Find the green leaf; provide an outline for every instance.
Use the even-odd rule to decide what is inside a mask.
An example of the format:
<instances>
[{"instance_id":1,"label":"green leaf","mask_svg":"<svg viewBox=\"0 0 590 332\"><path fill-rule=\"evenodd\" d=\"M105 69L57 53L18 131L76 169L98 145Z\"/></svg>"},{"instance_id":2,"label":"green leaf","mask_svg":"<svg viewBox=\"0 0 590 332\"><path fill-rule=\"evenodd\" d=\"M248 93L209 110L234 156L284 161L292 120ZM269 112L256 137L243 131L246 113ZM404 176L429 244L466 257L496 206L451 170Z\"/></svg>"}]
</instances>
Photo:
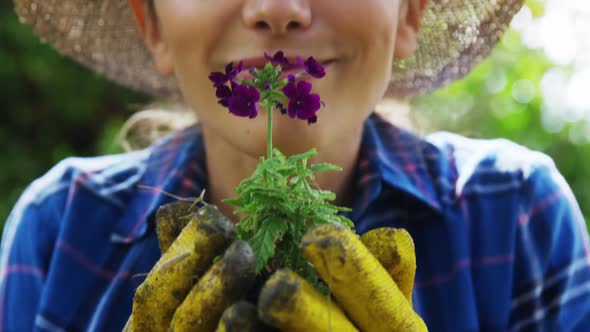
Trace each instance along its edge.
<instances>
[{"instance_id":1,"label":"green leaf","mask_svg":"<svg viewBox=\"0 0 590 332\"><path fill-rule=\"evenodd\" d=\"M241 207L244 206L245 202L245 201L242 196L238 198L228 199L224 199L221 201L227 204L233 205Z\"/></svg>"},{"instance_id":2,"label":"green leaf","mask_svg":"<svg viewBox=\"0 0 590 332\"><path fill-rule=\"evenodd\" d=\"M314 180L314 173L341 169L336 166L327 163L308 166L308 161L318 152L314 149L287 158L277 149L273 149L272 158L261 158L251 177L242 181L236 190L239 198L226 201L242 208L237 211L245 216L237 226L239 238L249 241L257 258L257 267L258 271L264 268L273 257L272 268L288 267L301 274L312 282L317 278L312 269L303 256L299 248L302 237L310 226L325 223L341 224L352 228L352 222L337 214L342 211L350 211L349 208L337 206L329 203L337 198L332 191L320 190Z\"/></svg>"},{"instance_id":3,"label":"green leaf","mask_svg":"<svg viewBox=\"0 0 590 332\"><path fill-rule=\"evenodd\" d=\"M288 162L291 163L293 163L300 160L306 160L316 155L317 154L317 150L314 148L312 148L312 149L306 152L300 154L294 155L288 158Z\"/></svg>"},{"instance_id":4,"label":"green leaf","mask_svg":"<svg viewBox=\"0 0 590 332\"><path fill-rule=\"evenodd\" d=\"M317 172L334 171L341 171L342 169L343 168L327 163L322 163L320 164L315 164L310 166L310 170L315 173Z\"/></svg>"},{"instance_id":5,"label":"green leaf","mask_svg":"<svg viewBox=\"0 0 590 332\"><path fill-rule=\"evenodd\" d=\"M256 257L257 263L257 272L263 269L269 259L273 257L275 253L275 244L282 236L287 229L287 222L281 218L272 215L261 223L260 228L248 242L252 248Z\"/></svg>"}]
</instances>

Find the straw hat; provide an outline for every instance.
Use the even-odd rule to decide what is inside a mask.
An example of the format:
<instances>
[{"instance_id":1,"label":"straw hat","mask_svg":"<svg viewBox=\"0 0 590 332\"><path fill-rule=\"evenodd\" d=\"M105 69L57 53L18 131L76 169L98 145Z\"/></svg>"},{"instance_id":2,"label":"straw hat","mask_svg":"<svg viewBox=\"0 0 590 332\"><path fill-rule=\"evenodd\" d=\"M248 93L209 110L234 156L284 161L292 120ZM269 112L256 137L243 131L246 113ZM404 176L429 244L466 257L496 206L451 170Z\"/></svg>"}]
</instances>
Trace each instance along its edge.
<instances>
[{"instance_id":1,"label":"straw hat","mask_svg":"<svg viewBox=\"0 0 590 332\"><path fill-rule=\"evenodd\" d=\"M127 0L14 0L16 11L22 22L30 25L43 41L51 44L61 53L71 57L86 66L114 81L134 89L156 96L181 99L179 89L173 77L164 78L157 70L150 54L144 44L135 24L134 18ZM430 0L423 16L418 49L410 58L394 63L392 80L388 92L395 96L409 96L428 92L462 77L486 57L506 29L513 16L521 7L524 0Z\"/></svg>"}]
</instances>

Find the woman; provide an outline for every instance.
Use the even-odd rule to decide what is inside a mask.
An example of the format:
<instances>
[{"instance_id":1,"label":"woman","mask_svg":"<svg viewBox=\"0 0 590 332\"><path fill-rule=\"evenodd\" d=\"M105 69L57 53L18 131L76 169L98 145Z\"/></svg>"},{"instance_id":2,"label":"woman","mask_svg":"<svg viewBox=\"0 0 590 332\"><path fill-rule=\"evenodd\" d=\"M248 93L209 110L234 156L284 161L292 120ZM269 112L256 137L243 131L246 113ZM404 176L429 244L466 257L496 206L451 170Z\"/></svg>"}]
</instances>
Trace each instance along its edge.
<instances>
[{"instance_id":1,"label":"woman","mask_svg":"<svg viewBox=\"0 0 590 332\"><path fill-rule=\"evenodd\" d=\"M166 137L145 150L117 156L65 160L27 189L9 217L2 241L0 293L0 327L6 331L41 330L121 330L130 314L134 291L143 280L132 276L150 271L160 254L153 223L156 208L172 199L158 191L143 191L137 183L187 197L207 189L206 199L230 217L232 209L220 200L231 196L239 181L249 176L266 148L265 113L254 119L233 117L219 104L207 75L233 61L259 67L263 52L285 51L288 56L313 56L326 67L327 76L313 84L325 104L314 125L277 117L273 133L275 145L286 155L318 148L317 162L329 162L343 167L342 172L317 177L318 186L336 192L339 204L353 207L350 216L359 235L382 226L405 228L414 239L417 269L412 298L407 303L432 331L515 330L583 331L590 328L590 247L582 216L569 188L548 157L504 140L473 140L444 132L421 138L400 129L372 112L383 95L407 96L429 91L463 76L489 52L521 5L521 1L461 1L321 0L145 1L141 0L57 1L15 0L17 12L35 31L62 51L113 80L150 93L182 101L199 116L199 125Z\"/></svg>"}]
</instances>

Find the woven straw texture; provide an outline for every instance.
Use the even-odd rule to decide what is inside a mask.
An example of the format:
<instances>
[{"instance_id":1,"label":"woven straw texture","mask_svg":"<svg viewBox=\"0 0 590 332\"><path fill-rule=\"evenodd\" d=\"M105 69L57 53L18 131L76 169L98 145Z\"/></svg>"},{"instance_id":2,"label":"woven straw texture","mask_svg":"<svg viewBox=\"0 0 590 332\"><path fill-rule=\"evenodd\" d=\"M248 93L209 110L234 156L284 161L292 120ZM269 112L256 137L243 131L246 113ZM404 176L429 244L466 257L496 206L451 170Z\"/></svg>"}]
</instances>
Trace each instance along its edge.
<instances>
[{"instance_id":1,"label":"woven straw texture","mask_svg":"<svg viewBox=\"0 0 590 332\"><path fill-rule=\"evenodd\" d=\"M148 51L144 45L137 29L127 0L14 0L16 11L22 23L28 24L43 42L49 43L61 53L70 57L110 79L131 88L156 96L180 100L181 94L174 78L166 78L159 74ZM413 56L402 61L396 61L392 69L392 79L388 91L389 95L403 97L426 93L462 77L487 56L508 26L513 16L522 6L522 0L430 0L423 17L418 50Z\"/></svg>"}]
</instances>

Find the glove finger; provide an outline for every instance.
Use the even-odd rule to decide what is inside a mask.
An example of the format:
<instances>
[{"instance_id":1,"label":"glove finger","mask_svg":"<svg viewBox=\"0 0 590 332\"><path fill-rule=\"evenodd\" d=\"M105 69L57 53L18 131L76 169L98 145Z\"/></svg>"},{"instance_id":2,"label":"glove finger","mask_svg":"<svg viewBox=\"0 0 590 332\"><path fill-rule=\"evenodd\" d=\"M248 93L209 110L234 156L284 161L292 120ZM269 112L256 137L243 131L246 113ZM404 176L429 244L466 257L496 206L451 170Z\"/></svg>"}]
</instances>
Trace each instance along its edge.
<instances>
[{"instance_id":1,"label":"glove finger","mask_svg":"<svg viewBox=\"0 0 590 332\"><path fill-rule=\"evenodd\" d=\"M303 238L302 243L304 255L314 266L317 272L328 285L336 299L341 306L362 331L427 331L424 323L420 317L415 313L407 300L384 268L362 243L357 235L348 229L332 224L324 224L310 228Z\"/></svg>"},{"instance_id":2,"label":"glove finger","mask_svg":"<svg viewBox=\"0 0 590 332\"><path fill-rule=\"evenodd\" d=\"M385 227L372 230L362 235L361 240L366 247L377 259L393 279L410 304L412 304L412 293L416 268L416 260L413 241L410 235L405 229Z\"/></svg>"},{"instance_id":3,"label":"glove finger","mask_svg":"<svg viewBox=\"0 0 590 332\"><path fill-rule=\"evenodd\" d=\"M193 204L181 201L175 202L163 205L156 211L156 229L160 247L162 253L165 253L166 251L178 236L190 220L190 216L196 212L196 209Z\"/></svg>"},{"instance_id":4,"label":"glove finger","mask_svg":"<svg viewBox=\"0 0 590 332\"><path fill-rule=\"evenodd\" d=\"M236 233L233 224L212 206L205 206L192 216L191 220L150 272L146 279L136 291L134 298L132 320L133 331L166 331L173 317L175 311L189 292L194 284L194 278L202 275L213 259L223 251L235 237Z\"/></svg>"},{"instance_id":5,"label":"glove finger","mask_svg":"<svg viewBox=\"0 0 590 332\"><path fill-rule=\"evenodd\" d=\"M327 331L337 331L341 332L358 331L345 315L343 311L327 296L321 294L302 277L288 269L282 269L275 272L264 285L259 298L259 316L264 322L287 332Z\"/></svg>"},{"instance_id":6,"label":"glove finger","mask_svg":"<svg viewBox=\"0 0 590 332\"><path fill-rule=\"evenodd\" d=\"M254 283L256 275L256 260L253 252L246 241L235 241L227 250L222 258L216 262L211 267L191 290L174 314L170 327L174 331L214 331L225 308L242 297Z\"/></svg>"},{"instance_id":7,"label":"glove finger","mask_svg":"<svg viewBox=\"0 0 590 332\"><path fill-rule=\"evenodd\" d=\"M263 324L263 322L258 317L257 307L255 305L245 301L239 301L226 309L221 316L216 332L269 332L275 330Z\"/></svg>"}]
</instances>

